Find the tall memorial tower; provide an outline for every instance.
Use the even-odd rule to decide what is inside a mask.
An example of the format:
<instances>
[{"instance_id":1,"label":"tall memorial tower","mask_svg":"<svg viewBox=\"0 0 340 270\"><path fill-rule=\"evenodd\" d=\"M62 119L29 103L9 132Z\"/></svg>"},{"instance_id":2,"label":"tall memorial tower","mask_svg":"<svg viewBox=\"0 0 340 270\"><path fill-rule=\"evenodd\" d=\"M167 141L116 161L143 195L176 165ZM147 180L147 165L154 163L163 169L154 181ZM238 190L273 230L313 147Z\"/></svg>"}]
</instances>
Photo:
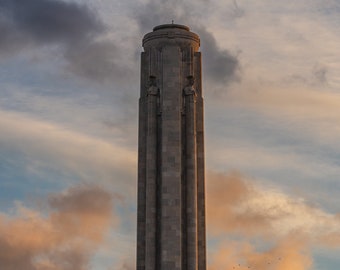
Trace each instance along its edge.
<instances>
[{"instance_id":1,"label":"tall memorial tower","mask_svg":"<svg viewBox=\"0 0 340 270\"><path fill-rule=\"evenodd\" d=\"M141 55L141 85L139 111L138 187L137 246L137 270L206 270L205 202L204 155L203 102L202 96L200 39L198 35L190 31L187 26L175 24L164 24L156 27L142 39L144 51Z\"/></svg>"}]
</instances>

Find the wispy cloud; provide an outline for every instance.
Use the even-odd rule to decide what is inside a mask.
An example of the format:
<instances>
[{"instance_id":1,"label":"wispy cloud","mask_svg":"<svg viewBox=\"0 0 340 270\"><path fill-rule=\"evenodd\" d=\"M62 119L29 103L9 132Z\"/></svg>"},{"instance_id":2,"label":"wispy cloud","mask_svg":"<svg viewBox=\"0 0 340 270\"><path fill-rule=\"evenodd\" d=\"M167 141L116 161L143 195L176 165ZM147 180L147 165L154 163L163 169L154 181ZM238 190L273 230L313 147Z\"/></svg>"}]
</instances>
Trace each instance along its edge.
<instances>
[{"instance_id":1,"label":"wispy cloud","mask_svg":"<svg viewBox=\"0 0 340 270\"><path fill-rule=\"evenodd\" d=\"M339 120L339 108L340 100L337 92L329 91L324 91L315 87L311 87L299 85L290 85L286 84L287 88L284 87L285 84L278 85L269 83L269 84L248 83L247 86L233 90L228 95L229 102L234 105L253 110L270 118L275 118L282 121L283 120L282 124L287 123L291 126L286 125L289 130L295 129L297 130L302 127L306 132L305 136L318 142L337 145L337 138L340 133L338 124Z\"/></svg>"},{"instance_id":2,"label":"wispy cloud","mask_svg":"<svg viewBox=\"0 0 340 270\"><path fill-rule=\"evenodd\" d=\"M1 116L0 125L2 132L0 136L0 141L11 151L20 151L26 162L26 169L32 173L40 174L46 169L53 168L62 174L71 175L86 182L90 182L94 179L104 184L114 185L117 190L124 192L130 192L134 190L134 186L131 181L135 179L136 158L135 153L117 144L65 129L60 126L46 122L35 120L21 114L0 111ZM41 176L48 177L48 174Z\"/></svg>"}]
</instances>

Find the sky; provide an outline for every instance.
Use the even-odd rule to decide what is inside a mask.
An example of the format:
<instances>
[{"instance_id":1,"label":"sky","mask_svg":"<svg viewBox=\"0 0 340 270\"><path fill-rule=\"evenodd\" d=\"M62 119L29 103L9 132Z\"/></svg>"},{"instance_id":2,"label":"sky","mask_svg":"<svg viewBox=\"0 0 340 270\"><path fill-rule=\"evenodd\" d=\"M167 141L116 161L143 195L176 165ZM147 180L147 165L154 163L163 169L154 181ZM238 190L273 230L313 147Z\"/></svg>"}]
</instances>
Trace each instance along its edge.
<instances>
[{"instance_id":1,"label":"sky","mask_svg":"<svg viewBox=\"0 0 340 270\"><path fill-rule=\"evenodd\" d=\"M208 270L232 269L291 270L338 270L340 265L340 140L340 0L261 0L257 1L243 0L134 0L0 0L0 265L7 270L130 270L135 268L136 222L137 145L140 54L143 50L141 38L156 25L174 22L186 25L201 37L201 49L203 61L203 93L205 101L205 125L208 261Z\"/></svg>"}]
</instances>

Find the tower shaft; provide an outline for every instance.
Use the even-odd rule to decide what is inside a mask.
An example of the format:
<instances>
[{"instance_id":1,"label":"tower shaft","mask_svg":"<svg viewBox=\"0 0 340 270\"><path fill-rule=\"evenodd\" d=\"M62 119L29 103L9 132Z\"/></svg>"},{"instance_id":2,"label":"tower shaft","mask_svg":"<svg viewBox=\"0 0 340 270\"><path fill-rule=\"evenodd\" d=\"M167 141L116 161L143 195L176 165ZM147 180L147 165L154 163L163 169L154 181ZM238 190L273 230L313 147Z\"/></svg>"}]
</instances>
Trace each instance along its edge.
<instances>
[{"instance_id":1,"label":"tower shaft","mask_svg":"<svg viewBox=\"0 0 340 270\"><path fill-rule=\"evenodd\" d=\"M190 31L186 26L171 24L155 27L153 32L146 34L143 40L144 51L141 57L141 89L139 105L138 195L137 240L137 270L206 270L205 209L204 158L203 107L201 80L201 55L199 51L199 37Z\"/></svg>"}]
</instances>

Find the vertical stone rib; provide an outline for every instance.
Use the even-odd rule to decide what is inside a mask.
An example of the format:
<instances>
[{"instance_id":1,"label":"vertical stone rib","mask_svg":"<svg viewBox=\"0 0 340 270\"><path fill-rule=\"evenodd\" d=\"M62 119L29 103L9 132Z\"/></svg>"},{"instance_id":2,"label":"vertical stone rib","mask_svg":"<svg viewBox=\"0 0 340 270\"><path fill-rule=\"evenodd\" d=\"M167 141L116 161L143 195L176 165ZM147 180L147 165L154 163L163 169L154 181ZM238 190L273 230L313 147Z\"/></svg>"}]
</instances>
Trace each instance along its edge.
<instances>
[{"instance_id":1,"label":"vertical stone rib","mask_svg":"<svg viewBox=\"0 0 340 270\"><path fill-rule=\"evenodd\" d=\"M196 146L196 97L194 92L190 95L185 95L186 133L186 171L187 193L187 270L197 270L197 173Z\"/></svg>"},{"instance_id":2,"label":"vertical stone rib","mask_svg":"<svg viewBox=\"0 0 340 270\"><path fill-rule=\"evenodd\" d=\"M206 270L206 243L205 206L205 170L204 147L204 107L202 95L202 87L201 64L201 53L196 51L194 59L194 63L196 82L197 97L196 104L196 127L197 157L197 200L198 216L197 220L198 224L198 270Z\"/></svg>"},{"instance_id":3,"label":"vertical stone rib","mask_svg":"<svg viewBox=\"0 0 340 270\"><path fill-rule=\"evenodd\" d=\"M147 115L146 124L147 128L146 141L146 159L148 165L146 169L146 232L145 230L146 239L145 251L146 261L145 259L146 270L152 270L156 269L156 230L157 226L156 219L156 192L157 170L157 100L158 96L154 94L150 94L146 97L147 109Z\"/></svg>"},{"instance_id":4,"label":"vertical stone rib","mask_svg":"<svg viewBox=\"0 0 340 270\"><path fill-rule=\"evenodd\" d=\"M146 143L146 132L145 119L146 115L145 106L145 97L144 93L145 87L144 88L145 80L145 70L147 67L147 63L145 53L141 53L141 97L139 101L139 115L138 146L139 144L138 153L138 198L137 221L138 225L137 232L137 270L145 270L145 222L146 200Z\"/></svg>"},{"instance_id":5,"label":"vertical stone rib","mask_svg":"<svg viewBox=\"0 0 340 270\"><path fill-rule=\"evenodd\" d=\"M182 251L181 238L181 172L182 168L181 159L181 152L182 148L181 141L181 97L182 95L180 85L180 66L181 54L178 46L167 46L162 49L163 75L162 98L162 139L162 146L161 191L161 261L161 270L181 270L181 255Z\"/></svg>"},{"instance_id":6,"label":"vertical stone rib","mask_svg":"<svg viewBox=\"0 0 340 270\"><path fill-rule=\"evenodd\" d=\"M138 225L137 232L137 270L145 270L145 226L146 196L146 176L145 147L145 131L144 127L145 119L145 113L144 108L145 100L140 98L139 105L139 149L138 154L139 158L138 165L138 198L137 221Z\"/></svg>"}]
</instances>

